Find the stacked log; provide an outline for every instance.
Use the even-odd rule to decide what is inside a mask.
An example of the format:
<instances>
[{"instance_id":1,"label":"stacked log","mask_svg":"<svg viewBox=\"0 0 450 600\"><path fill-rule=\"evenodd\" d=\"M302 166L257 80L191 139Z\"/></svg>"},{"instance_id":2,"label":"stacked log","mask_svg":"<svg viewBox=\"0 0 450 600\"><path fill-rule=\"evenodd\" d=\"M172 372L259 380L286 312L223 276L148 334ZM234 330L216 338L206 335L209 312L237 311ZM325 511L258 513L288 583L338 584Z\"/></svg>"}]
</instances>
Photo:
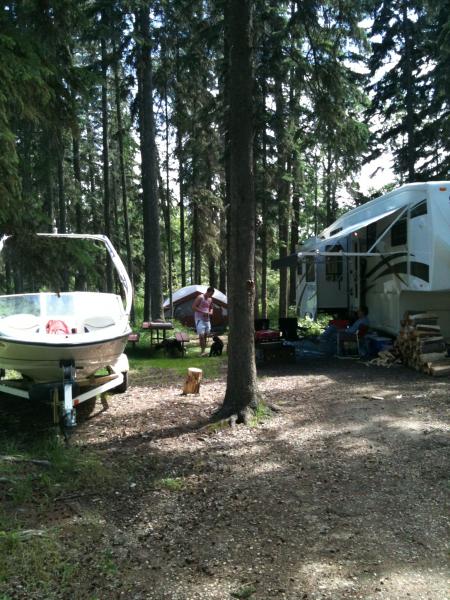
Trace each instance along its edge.
<instances>
[{"instance_id":1,"label":"stacked log","mask_svg":"<svg viewBox=\"0 0 450 600\"><path fill-rule=\"evenodd\" d=\"M450 359L447 355L447 349L445 340L442 335L437 316L428 312L414 313L408 312L405 315L399 335L396 341L395 346L399 353L403 363L419 371L435 376L439 376L450 375Z\"/></svg>"}]
</instances>

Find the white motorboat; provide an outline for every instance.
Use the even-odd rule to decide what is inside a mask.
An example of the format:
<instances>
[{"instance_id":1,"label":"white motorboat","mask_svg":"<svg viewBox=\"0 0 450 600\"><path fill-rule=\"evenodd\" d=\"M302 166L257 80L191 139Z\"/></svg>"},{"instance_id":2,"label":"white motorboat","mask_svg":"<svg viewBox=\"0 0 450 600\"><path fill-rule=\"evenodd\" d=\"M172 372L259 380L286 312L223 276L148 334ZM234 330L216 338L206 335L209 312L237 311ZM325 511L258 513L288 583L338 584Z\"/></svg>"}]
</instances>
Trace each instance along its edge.
<instances>
[{"instance_id":1,"label":"white motorboat","mask_svg":"<svg viewBox=\"0 0 450 600\"><path fill-rule=\"evenodd\" d=\"M92 387L94 373L105 367L112 375L112 380L107 382L107 389L123 384L128 370L128 362L123 352L130 332L129 317L132 300L131 283L123 263L108 238L102 235L60 234L37 234L43 237L87 240L103 242L115 268L124 292L124 303L118 294L84 291L63 292L57 291L41 291L34 293L0 295L0 370L13 370L21 374L24 381L34 384L51 383L64 384L89 381ZM8 239L6 235L0 242L0 253ZM66 408L72 410L71 402L65 401ZM11 391L1 386L2 391ZM73 405L78 404L74 398Z\"/></svg>"}]
</instances>

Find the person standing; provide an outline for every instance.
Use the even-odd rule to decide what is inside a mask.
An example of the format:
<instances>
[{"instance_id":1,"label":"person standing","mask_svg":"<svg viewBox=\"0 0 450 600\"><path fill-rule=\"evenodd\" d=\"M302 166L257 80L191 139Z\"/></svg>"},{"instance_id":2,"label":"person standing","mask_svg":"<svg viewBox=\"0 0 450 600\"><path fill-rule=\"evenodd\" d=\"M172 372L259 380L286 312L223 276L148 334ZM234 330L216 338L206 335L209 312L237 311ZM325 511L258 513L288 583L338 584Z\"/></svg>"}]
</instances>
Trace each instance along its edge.
<instances>
[{"instance_id":1,"label":"person standing","mask_svg":"<svg viewBox=\"0 0 450 600\"><path fill-rule=\"evenodd\" d=\"M206 356L206 345L207 337L211 330L211 321L210 319L213 312L212 303L212 299L215 289L212 287L208 287L205 293L197 296L192 306L194 313L194 319L197 333L199 337L201 352L201 356Z\"/></svg>"}]
</instances>

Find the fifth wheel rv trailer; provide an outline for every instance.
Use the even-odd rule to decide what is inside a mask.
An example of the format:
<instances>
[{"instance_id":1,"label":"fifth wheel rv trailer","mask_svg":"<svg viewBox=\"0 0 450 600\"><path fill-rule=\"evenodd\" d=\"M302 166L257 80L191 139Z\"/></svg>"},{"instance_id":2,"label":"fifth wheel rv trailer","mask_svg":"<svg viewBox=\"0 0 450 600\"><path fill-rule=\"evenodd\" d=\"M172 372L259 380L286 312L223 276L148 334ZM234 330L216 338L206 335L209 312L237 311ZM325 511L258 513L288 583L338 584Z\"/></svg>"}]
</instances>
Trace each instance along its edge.
<instances>
[{"instance_id":1,"label":"fifth wheel rv trailer","mask_svg":"<svg viewBox=\"0 0 450 600\"><path fill-rule=\"evenodd\" d=\"M317 237L309 239L300 247L300 251L283 262L277 260L274 266L297 263L297 304L299 316L315 316L320 312L345 314L364 305L368 307L371 325L378 330L396 335L405 311L431 311L437 315L444 336L450 338L450 181L407 184L344 214Z\"/></svg>"}]
</instances>

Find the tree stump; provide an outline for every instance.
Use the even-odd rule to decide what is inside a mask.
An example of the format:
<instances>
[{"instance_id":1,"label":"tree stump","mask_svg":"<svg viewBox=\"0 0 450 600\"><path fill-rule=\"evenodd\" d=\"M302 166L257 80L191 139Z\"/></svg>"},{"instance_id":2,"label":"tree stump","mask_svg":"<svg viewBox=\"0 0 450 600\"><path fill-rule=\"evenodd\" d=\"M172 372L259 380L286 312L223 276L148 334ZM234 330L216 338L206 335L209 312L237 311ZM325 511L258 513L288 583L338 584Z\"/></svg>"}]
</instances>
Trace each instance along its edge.
<instances>
[{"instance_id":1,"label":"tree stump","mask_svg":"<svg viewBox=\"0 0 450 600\"><path fill-rule=\"evenodd\" d=\"M199 393L201 378L202 380L202 370L197 368L189 368L186 380L184 384L183 391L183 395L190 394L195 394Z\"/></svg>"}]
</instances>

